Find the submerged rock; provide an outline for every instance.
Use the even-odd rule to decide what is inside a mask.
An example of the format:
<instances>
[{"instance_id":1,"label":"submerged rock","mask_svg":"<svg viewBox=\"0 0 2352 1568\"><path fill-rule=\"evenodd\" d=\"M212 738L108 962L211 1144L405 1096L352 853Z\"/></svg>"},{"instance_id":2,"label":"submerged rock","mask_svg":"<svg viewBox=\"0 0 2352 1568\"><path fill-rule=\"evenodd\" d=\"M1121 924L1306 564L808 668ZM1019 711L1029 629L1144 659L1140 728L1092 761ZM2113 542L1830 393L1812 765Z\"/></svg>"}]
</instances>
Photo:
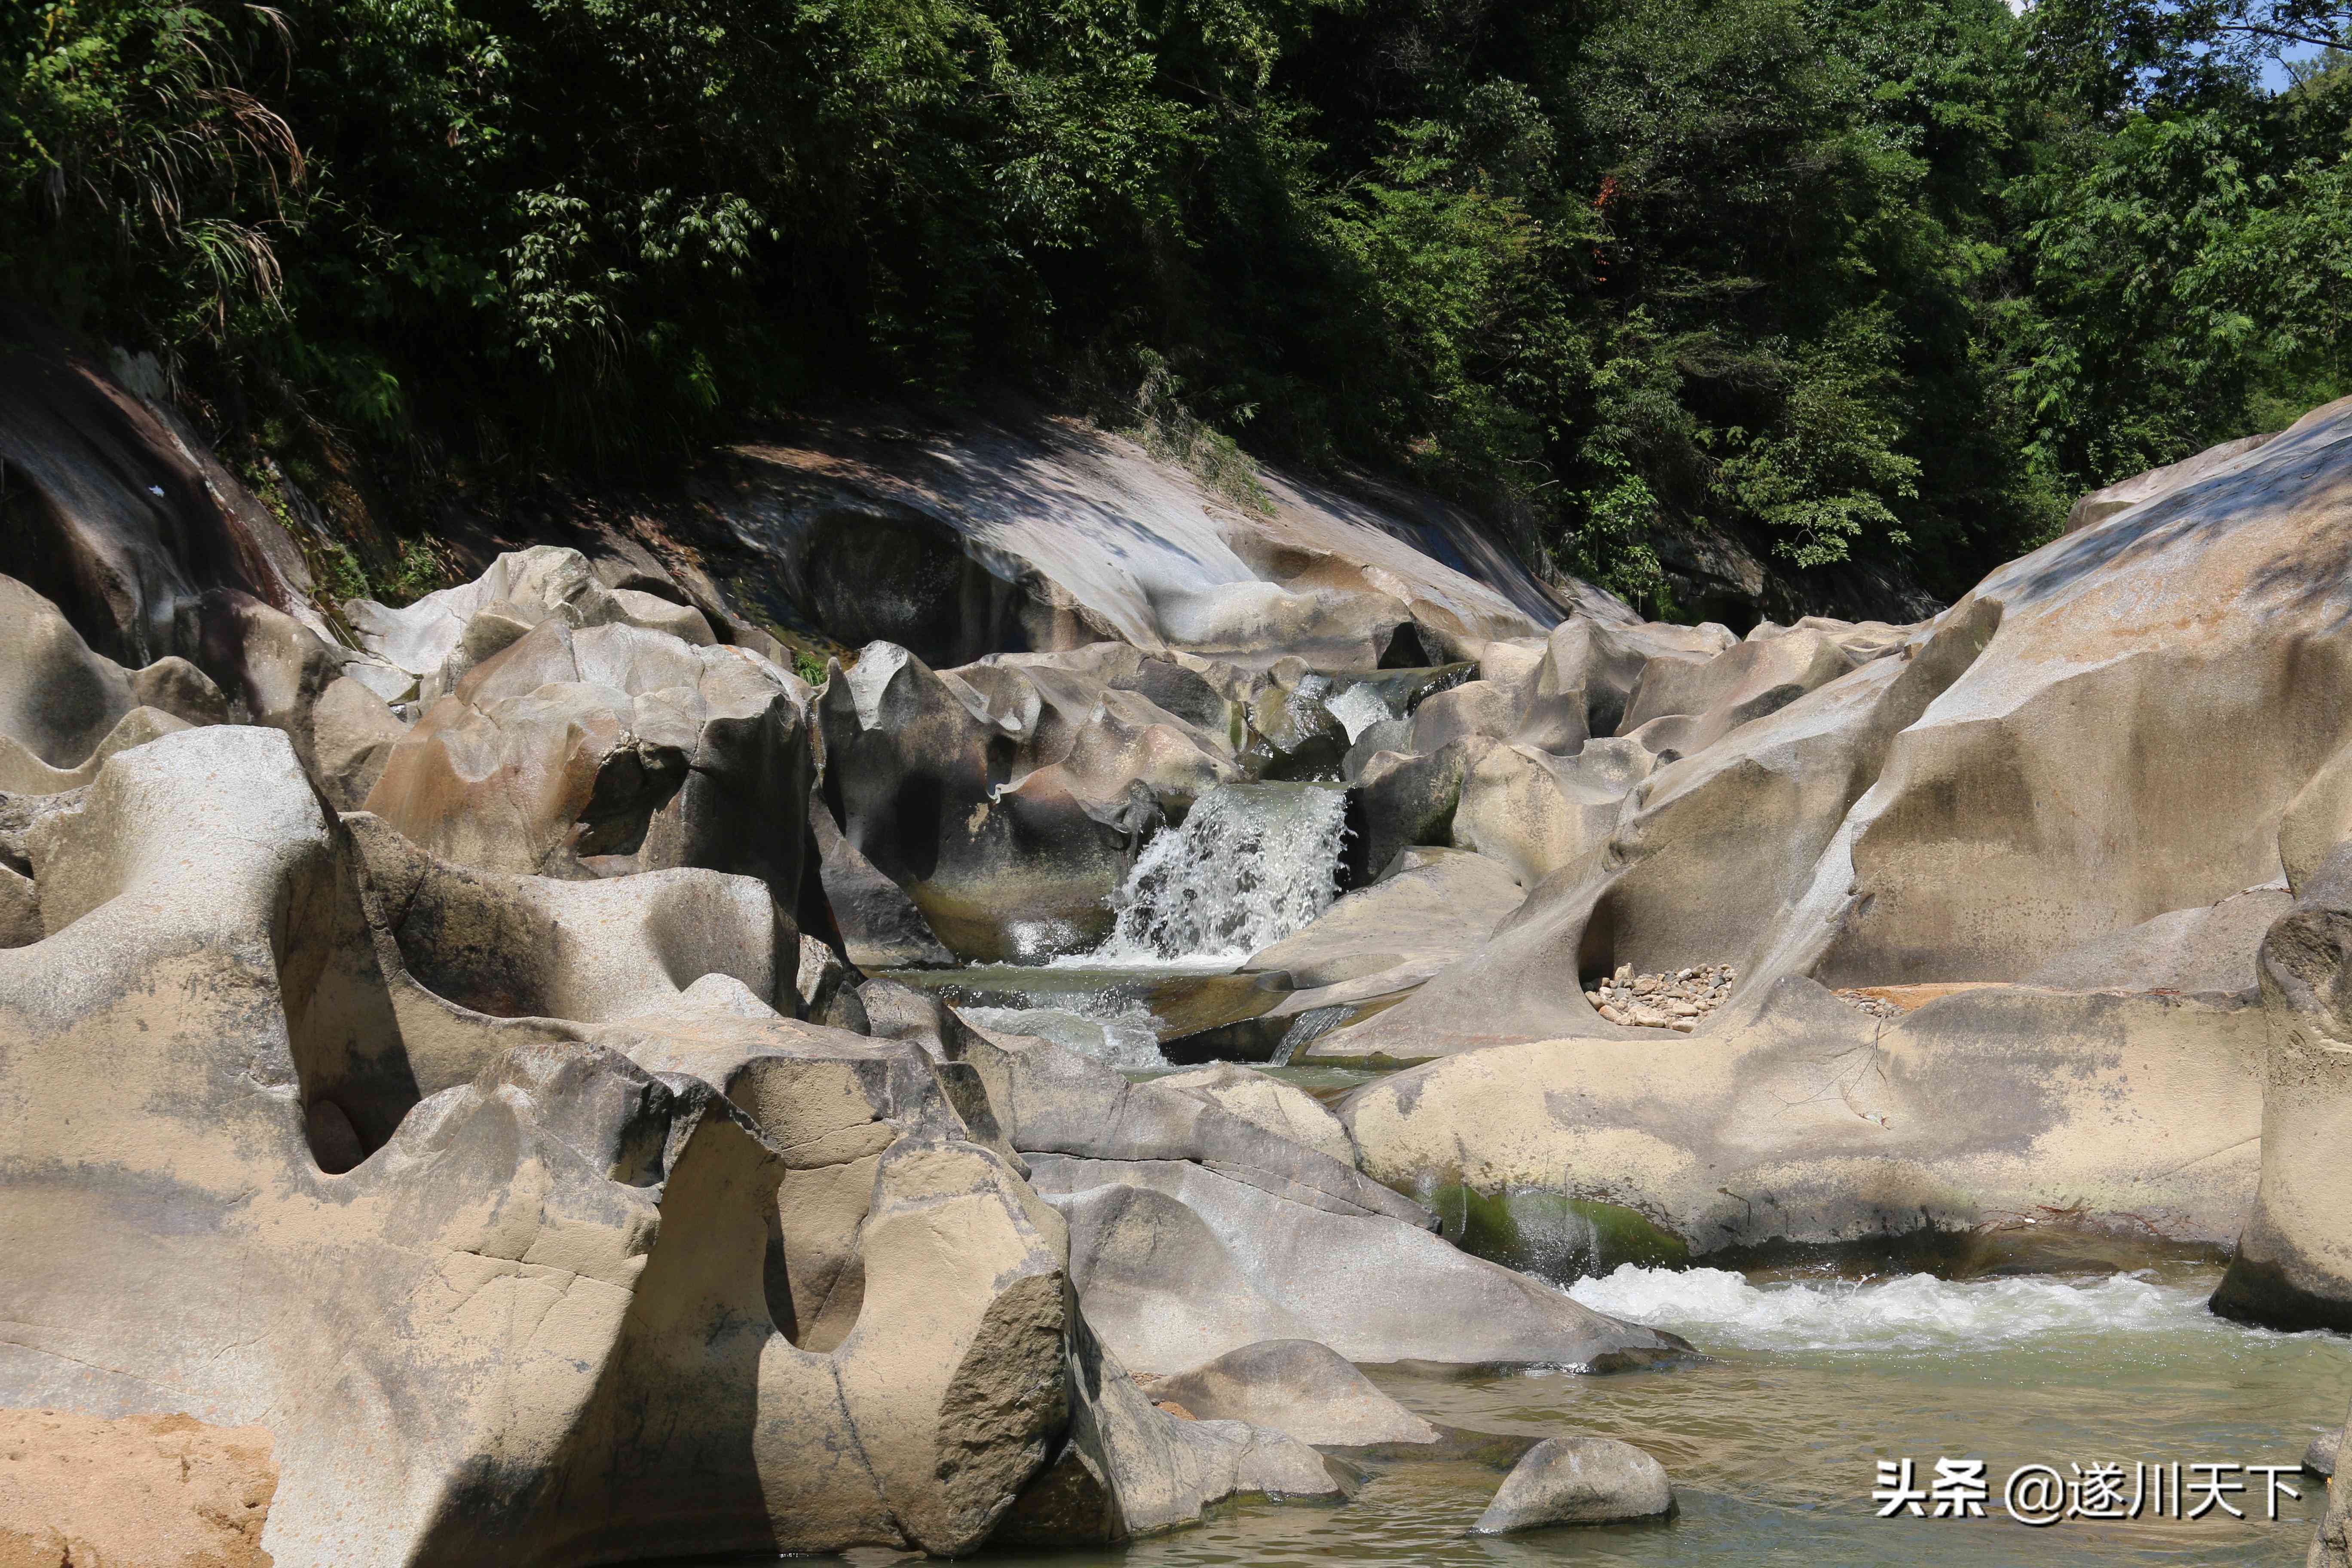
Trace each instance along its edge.
<instances>
[{"instance_id":1,"label":"submerged rock","mask_svg":"<svg viewBox=\"0 0 2352 1568\"><path fill-rule=\"evenodd\" d=\"M1384 1394L1350 1363L1327 1345L1309 1340L1280 1340L1243 1346L1194 1367L1152 1380L1148 1390L1155 1401L1176 1403L1197 1418L1238 1420L1278 1429L1316 1447L1361 1447L1383 1444L1434 1444L1441 1436L1437 1428Z\"/></svg>"},{"instance_id":2,"label":"submerged rock","mask_svg":"<svg viewBox=\"0 0 2352 1568\"><path fill-rule=\"evenodd\" d=\"M1494 1535L1548 1525L1612 1522L1662 1516L1672 1510L1675 1500L1665 1470L1654 1458L1629 1444L1604 1436L1549 1437L1530 1449L1510 1473L1474 1527L1474 1534Z\"/></svg>"}]
</instances>

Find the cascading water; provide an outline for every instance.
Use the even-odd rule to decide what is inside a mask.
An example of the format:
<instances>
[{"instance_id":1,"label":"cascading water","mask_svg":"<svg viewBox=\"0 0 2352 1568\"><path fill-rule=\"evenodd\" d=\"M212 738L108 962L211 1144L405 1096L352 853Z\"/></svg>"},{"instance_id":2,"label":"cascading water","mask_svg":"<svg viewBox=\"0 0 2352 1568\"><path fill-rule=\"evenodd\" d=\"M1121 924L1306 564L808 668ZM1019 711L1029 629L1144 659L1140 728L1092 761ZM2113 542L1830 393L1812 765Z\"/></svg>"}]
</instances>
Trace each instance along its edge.
<instances>
[{"instance_id":1,"label":"cascading water","mask_svg":"<svg viewBox=\"0 0 2352 1568\"><path fill-rule=\"evenodd\" d=\"M1113 934L1087 960L1096 963L1236 963L1304 928L1337 897L1340 852L1346 835L1344 793L1310 784L1252 783L1222 785L1199 798L1181 827L1161 832L1147 846L1112 900L1117 919Z\"/></svg>"},{"instance_id":2,"label":"cascading water","mask_svg":"<svg viewBox=\"0 0 2352 1568\"><path fill-rule=\"evenodd\" d=\"M1396 716L1377 686L1367 680L1350 686L1325 702L1326 709L1344 728L1351 743L1360 738L1371 725Z\"/></svg>"}]
</instances>

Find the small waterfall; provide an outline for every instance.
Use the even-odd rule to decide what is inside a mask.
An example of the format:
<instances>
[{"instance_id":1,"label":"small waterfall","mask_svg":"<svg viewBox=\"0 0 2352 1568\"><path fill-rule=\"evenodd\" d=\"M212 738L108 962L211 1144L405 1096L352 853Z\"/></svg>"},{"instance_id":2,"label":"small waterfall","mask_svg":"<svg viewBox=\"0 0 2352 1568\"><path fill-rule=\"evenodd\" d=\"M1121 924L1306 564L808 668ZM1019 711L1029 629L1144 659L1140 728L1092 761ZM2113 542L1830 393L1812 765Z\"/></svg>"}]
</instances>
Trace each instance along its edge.
<instances>
[{"instance_id":1,"label":"small waterfall","mask_svg":"<svg viewBox=\"0 0 2352 1568\"><path fill-rule=\"evenodd\" d=\"M1351 743L1357 740L1373 724L1396 716L1376 685L1369 681L1360 681L1325 701L1327 709L1344 728Z\"/></svg>"},{"instance_id":2,"label":"small waterfall","mask_svg":"<svg viewBox=\"0 0 2352 1568\"><path fill-rule=\"evenodd\" d=\"M1344 792L1299 784L1253 783L1222 785L1201 797L1180 828L1162 831L1149 843L1111 901L1117 919L1113 933L1088 961L1155 964L1179 961L1236 963L1302 929L1330 905L1337 894L1340 851L1346 834Z\"/></svg>"}]
</instances>

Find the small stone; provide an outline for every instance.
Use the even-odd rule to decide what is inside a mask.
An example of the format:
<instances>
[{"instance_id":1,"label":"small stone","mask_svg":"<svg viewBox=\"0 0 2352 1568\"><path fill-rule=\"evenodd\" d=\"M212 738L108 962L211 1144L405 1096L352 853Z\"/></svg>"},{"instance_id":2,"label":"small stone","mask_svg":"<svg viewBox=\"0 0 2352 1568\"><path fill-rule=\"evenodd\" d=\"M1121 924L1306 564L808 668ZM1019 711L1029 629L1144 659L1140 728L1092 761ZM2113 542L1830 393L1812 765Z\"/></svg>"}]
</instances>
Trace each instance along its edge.
<instances>
[{"instance_id":1,"label":"small stone","mask_svg":"<svg viewBox=\"0 0 2352 1568\"><path fill-rule=\"evenodd\" d=\"M1682 1000L1674 1000L1667 1004L1667 1012L1675 1017L1693 1018L1699 1015L1700 1009L1690 1002Z\"/></svg>"},{"instance_id":2,"label":"small stone","mask_svg":"<svg viewBox=\"0 0 2352 1568\"><path fill-rule=\"evenodd\" d=\"M1658 987L1660 977L1656 975L1643 975L1634 981L1633 989L1636 994L1645 996L1654 994Z\"/></svg>"},{"instance_id":3,"label":"small stone","mask_svg":"<svg viewBox=\"0 0 2352 1568\"><path fill-rule=\"evenodd\" d=\"M1630 964L1620 964L1612 978L1619 985L1629 984L1633 979L1633 972Z\"/></svg>"},{"instance_id":4,"label":"small stone","mask_svg":"<svg viewBox=\"0 0 2352 1568\"><path fill-rule=\"evenodd\" d=\"M1631 1023L1631 1019L1612 1004L1603 1003L1599 1010L1602 1017L1609 1022L1625 1026Z\"/></svg>"},{"instance_id":5,"label":"small stone","mask_svg":"<svg viewBox=\"0 0 2352 1568\"><path fill-rule=\"evenodd\" d=\"M1599 991L1587 991L1584 994L1589 1004L1598 1007L1603 1004L1603 996Z\"/></svg>"},{"instance_id":6,"label":"small stone","mask_svg":"<svg viewBox=\"0 0 2352 1568\"><path fill-rule=\"evenodd\" d=\"M1671 1484L1664 1468L1647 1453L1620 1440L1593 1436L1549 1438L1529 1450L1507 1478L1474 1527L1474 1533L1487 1535L1552 1524L1607 1522L1664 1515L1675 1506Z\"/></svg>"},{"instance_id":7,"label":"small stone","mask_svg":"<svg viewBox=\"0 0 2352 1568\"><path fill-rule=\"evenodd\" d=\"M2314 1437L2302 1458L2301 1468L2305 1473L2324 1479L2332 1479L2336 1468L2342 1432L2339 1427L2322 1432Z\"/></svg>"}]
</instances>

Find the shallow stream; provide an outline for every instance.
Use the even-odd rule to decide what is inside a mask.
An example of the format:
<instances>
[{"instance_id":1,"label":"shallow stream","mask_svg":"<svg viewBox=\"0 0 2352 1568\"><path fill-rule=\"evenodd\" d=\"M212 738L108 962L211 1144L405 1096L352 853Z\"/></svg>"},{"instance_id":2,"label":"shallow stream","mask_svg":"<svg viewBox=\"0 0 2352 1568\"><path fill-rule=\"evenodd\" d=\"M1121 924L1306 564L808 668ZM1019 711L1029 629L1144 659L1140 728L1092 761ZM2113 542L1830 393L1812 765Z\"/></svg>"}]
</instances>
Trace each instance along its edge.
<instances>
[{"instance_id":1,"label":"shallow stream","mask_svg":"<svg viewBox=\"0 0 2352 1568\"><path fill-rule=\"evenodd\" d=\"M1600 1376L1542 1373L1448 1380L1372 1370L1384 1389L1435 1421L1496 1433L1615 1435L1649 1449L1674 1477L1680 1511L1670 1522L1644 1527L1563 1528L1493 1540L1465 1534L1501 1476L1469 1463L1408 1465L1378 1475L1348 1504L1229 1504L1204 1524L1112 1551L983 1554L993 1568L1179 1568L1287 1563L1405 1568L1551 1563L1928 1564L2116 1563L2300 1564L2326 1496L2314 1478L2286 1477L2303 1495L2263 1521L2262 1477L2228 1500L2252 1517L2024 1528L2001 1513L1999 1480L2024 1463L2151 1462L2294 1465L2317 1429L2342 1422L2352 1390L2352 1343L2326 1335L2288 1335L2241 1329L2202 1310L2216 1276L2203 1269L2088 1279L2020 1278L1954 1283L1918 1275L1860 1283L1801 1274L1740 1274L1628 1270L1576 1287L1580 1299L1682 1332L1709 1359L1673 1370ZM1877 1461L1910 1457L1927 1476L1938 1457L1983 1458L1996 1489L1986 1519L1878 1519L1870 1499ZM902 1553L863 1550L845 1559L864 1568L904 1560Z\"/></svg>"},{"instance_id":2,"label":"shallow stream","mask_svg":"<svg viewBox=\"0 0 2352 1568\"><path fill-rule=\"evenodd\" d=\"M1539 1373L1454 1378L1367 1368L1386 1391L1437 1423L1491 1434L1607 1434L1637 1443L1666 1465L1679 1499L1673 1521L1641 1527L1568 1528L1488 1540L1466 1533L1504 1473L1466 1459L1373 1467L1354 1499L1339 1506L1253 1501L1223 1506L1204 1524L1111 1551L983 1553L995 1568L1200 1568L1265 1564L1363 1564L1366 1568L1721 1563L1745 1564L2301 1563L2326 1499L2323 1482L2294 1473L2266 1520L2264 1477L2233 1474L2248 1487L2227 1500L2248 1515L2022 1526L2003 1511L2000 1483L2020 1466L2122 1465L2128 1493L2134 1465L2295 1465L2315 1433L2342 1424L2352 1392L2352 1341L2248 1330L2205 1312L2216 1269L2176 1262L2133 1274L1944 1280L1921 1273L1854 1279L1821 1270L1622 1269L1572 1287L1589 1306L1682 1333L1706 1354L1679 1368L1602 1376ZM1250 983L1229 973L1249 952L1297 930L1330 901L1341 827L1307 785L1239 789L1148 850L1118 901L1119 930L1098 952L1043 966L992 966L905 976L940 989L985 1024L1018 1029L1024 1008L1081 1016L1105 1031L1092 1048L1137 1078L1160 1067L1159 1045L1185 1031L1181 1015L1220 1006L1214 988ZM1923 1486L1940 1458L1983 1460L1992 1489L1983 1519L1877 1518L1878 1462L1911 1458ZM1328 1100L1374 1074L1276 1067L1275 1074ZM902 1553L861 1550L845 1560L863 1567L908 1560Z\"/></svg>"}]
</instances>

